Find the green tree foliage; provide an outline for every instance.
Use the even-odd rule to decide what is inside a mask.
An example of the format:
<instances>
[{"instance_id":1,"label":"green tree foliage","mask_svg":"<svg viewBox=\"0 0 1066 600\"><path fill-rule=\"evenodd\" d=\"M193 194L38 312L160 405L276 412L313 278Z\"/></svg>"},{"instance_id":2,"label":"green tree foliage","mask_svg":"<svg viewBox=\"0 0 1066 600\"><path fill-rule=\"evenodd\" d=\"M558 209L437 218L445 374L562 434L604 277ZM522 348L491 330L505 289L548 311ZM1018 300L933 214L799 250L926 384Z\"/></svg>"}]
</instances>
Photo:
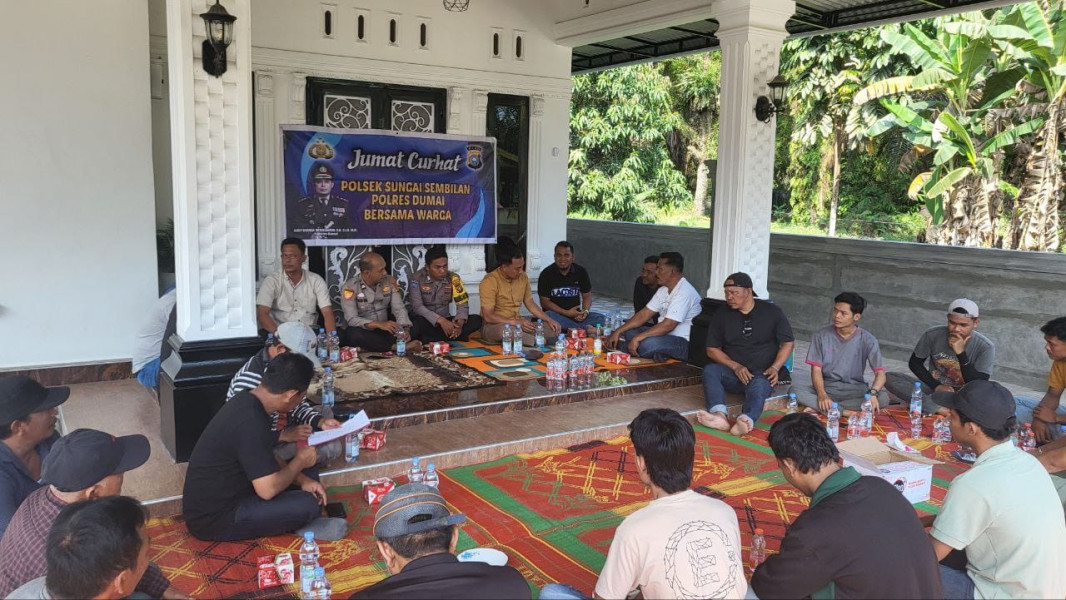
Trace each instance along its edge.
<instances>
[{"instance_id":1,"label":"green tree foliage","mask_svg":"<svg viewBox=\"0 0 1066 600\"><path fill-rule=\"evenodd\" d=\"M660 63L636 65L575 77L571 114L571 149L569 159L568 193L571 214L637 222L652 222L657 208L673 208L688 205L693 200L685 176L671 158L667 138L685 125L674 105L673 86Z\"/></svg>"}]
</instances>

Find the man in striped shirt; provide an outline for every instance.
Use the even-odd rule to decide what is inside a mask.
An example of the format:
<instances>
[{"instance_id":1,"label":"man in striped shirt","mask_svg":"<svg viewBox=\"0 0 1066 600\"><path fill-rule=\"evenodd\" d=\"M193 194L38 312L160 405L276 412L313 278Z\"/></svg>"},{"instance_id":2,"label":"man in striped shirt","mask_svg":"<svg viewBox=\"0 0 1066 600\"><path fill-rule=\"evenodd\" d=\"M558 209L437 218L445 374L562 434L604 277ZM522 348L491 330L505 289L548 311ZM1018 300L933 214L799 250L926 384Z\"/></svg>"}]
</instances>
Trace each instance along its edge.
<instances>
[{"instance_id":1,"label":"man in striped shirt","mask_svg":"<svg viewBox=\"0 0 1066 600\"><path fill-rule=\"evenodd\" d=\"M258 386L268 363L279 354L293 352L303 355L310 359L318 370L321 366L316 355L317 339L311 328L299 322L287 322L278 326L274 344L265 347L249 359L233 377L227 392L227 402L240 391L251 390ZM271 427L278 435L278 443L282 444L299 442L308 438L314 429L332 429L342 425L336 419L319 414L305 397L296 407L287 413L285 425L279 431L279 413L273 413ZM320 462L328 462L332 453L324 452L320 449Z\"/></svg>"}]
</instances>

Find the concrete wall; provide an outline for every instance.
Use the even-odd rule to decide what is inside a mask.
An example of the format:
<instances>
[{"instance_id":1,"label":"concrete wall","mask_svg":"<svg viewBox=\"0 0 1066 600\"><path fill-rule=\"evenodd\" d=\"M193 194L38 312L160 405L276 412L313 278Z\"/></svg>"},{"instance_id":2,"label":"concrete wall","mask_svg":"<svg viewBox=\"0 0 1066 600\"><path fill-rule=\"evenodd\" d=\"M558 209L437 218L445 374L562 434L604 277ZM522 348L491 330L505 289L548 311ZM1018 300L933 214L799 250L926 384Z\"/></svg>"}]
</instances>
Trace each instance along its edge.
<instances>
[{"instance_id":1,"label":"concrete wall","mask_svg":"<svg viewBox=\"0 0 1066 600\"><path fill-rule=\"evenodd\" d=\"M685 276L703 294L708 288L710 245L710 232L699 228L664 226L645 224L574 219L567 219L566 237L575 247L576 261L589 270L595 294L602 294L616 297L631 298L634 280L639 275L644 257L668 251L679 251L685 259Z\"/></svg>"},{"instance_id":2,"label":"concrete wall","mask_svg":"<svg viewBox=\"0 0 1066 600\"><path fill-rule=\"evenodd\" d=\"M0 369L129 359L140 320L155 299L157 290L149 84L148 24L146 2L136 0L45 0L5 4L0 27L0 79L6 86L0 96L0 243L6 255L0 268Z\"/></svg>"},{"instance_id":3,"label":"concrete wall","mask_svg":"<svg viewBox=\"0 0 1066 600\"><path fill-rule=\"evenodd\" d=\"M1046 388L1046 376L1049 365L1038 328L1050 318L1066 315L1066 295L1059 293L1066 276L1066 255L948 247L918 244L772 234L769 287L771 296L786 312L797 334L803 337L828 324L831 298L843 290L857 291L870 303L861 325L876 335L886 356L906 361L924 329L946 323L946 307L954 298L967 297L978 303L982 316L978 329L996 344L995 378L1039 390ZM568 223L568 239L577 246L579 261L589 269L596 289L603 293L628 298L643 255L672 248L686 255L686 273L700 291L706 290L710 244L709 233L698 229L570 219Z\"/></svg>"}]
</instances>

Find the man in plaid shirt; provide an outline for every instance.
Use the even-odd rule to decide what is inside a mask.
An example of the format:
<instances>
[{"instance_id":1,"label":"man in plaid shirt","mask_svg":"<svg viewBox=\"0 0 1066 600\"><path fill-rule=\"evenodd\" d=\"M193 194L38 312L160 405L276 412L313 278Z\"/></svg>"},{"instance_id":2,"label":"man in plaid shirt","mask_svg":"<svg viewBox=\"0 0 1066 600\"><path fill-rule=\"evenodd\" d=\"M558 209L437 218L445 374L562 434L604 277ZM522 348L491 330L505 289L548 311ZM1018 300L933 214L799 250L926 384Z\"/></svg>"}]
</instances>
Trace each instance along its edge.
<instances>
[{"instance_id":1,"label":"man in plaid shirt","mask_svg":"<svg viewBox=\"0 0 1066 600\"><path fill-rule=\"evenodd\" d=\"M80 428L57 440L42 466L42 480L46 485L31 494L23 503L13 517L0 543L0 589L0 597L6 597L22 585L46 574L46 542L51 525L64 507L78 501L120 495L124 473L145 464L150 454L149 441L142 435L115 437L103 432ZM135 590L153 598L187 598L172 587L158 566L153 563L148 566Z\"/></svg>"}]
</instances>

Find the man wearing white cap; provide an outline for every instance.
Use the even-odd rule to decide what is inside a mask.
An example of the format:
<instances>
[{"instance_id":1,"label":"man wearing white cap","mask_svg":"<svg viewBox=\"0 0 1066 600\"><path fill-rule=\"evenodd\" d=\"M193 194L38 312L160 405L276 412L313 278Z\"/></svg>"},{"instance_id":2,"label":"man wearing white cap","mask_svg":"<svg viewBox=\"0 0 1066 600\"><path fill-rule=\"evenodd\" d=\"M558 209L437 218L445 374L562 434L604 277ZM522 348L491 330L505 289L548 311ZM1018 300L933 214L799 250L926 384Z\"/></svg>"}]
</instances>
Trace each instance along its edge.
<instances>
[{"instance_id":1,"label":"man wearing white cap","mask_svg":"<svg viewBox=\"0 0 1066 600\"><path fill-rule=\"evenodd\" d=\"M915 347L908 364L913 376L896 372L888 373L886 387L892 394L905 402L910 397L917 381L921 381L923 390L923 413L928 414L935 412L947 414L935 401L934 393L953 393L970 381L989 380L992 374L995 352L994 343L976 330L979 323L979 310L977 304L969 299L962 298L953 301L949 306L947 316L947 325L934 327L924 332Z\"/></svg>"},{"instance_id":2,"label":"man wearing white cap","mask_svg":"<svg viewBox=\"0 0 1066 600\"><path fill-rule=\"evenodd\" d=\"M293 352L304 356L311 360L316 369L320 369L321 365L317 357L317 338L311 328L299 322L287 322L278 326L274 343L264 348L250 358L232 378L226 400L230 400L239 392L253 389L260 385L267 364L277 356L287 352ZM279 413L271 414L271 429L277 433L279 443L293 443L306 440L315 429L333 429L342 425L336 419L319 414L307 399L303 398L295 408L288 412L285 427L278 431ZM326 462L333 458L333 454L320 452L320 459ZM283 452L283 458L291 458L292 452Z\"/></svg>"}]
</instances>

